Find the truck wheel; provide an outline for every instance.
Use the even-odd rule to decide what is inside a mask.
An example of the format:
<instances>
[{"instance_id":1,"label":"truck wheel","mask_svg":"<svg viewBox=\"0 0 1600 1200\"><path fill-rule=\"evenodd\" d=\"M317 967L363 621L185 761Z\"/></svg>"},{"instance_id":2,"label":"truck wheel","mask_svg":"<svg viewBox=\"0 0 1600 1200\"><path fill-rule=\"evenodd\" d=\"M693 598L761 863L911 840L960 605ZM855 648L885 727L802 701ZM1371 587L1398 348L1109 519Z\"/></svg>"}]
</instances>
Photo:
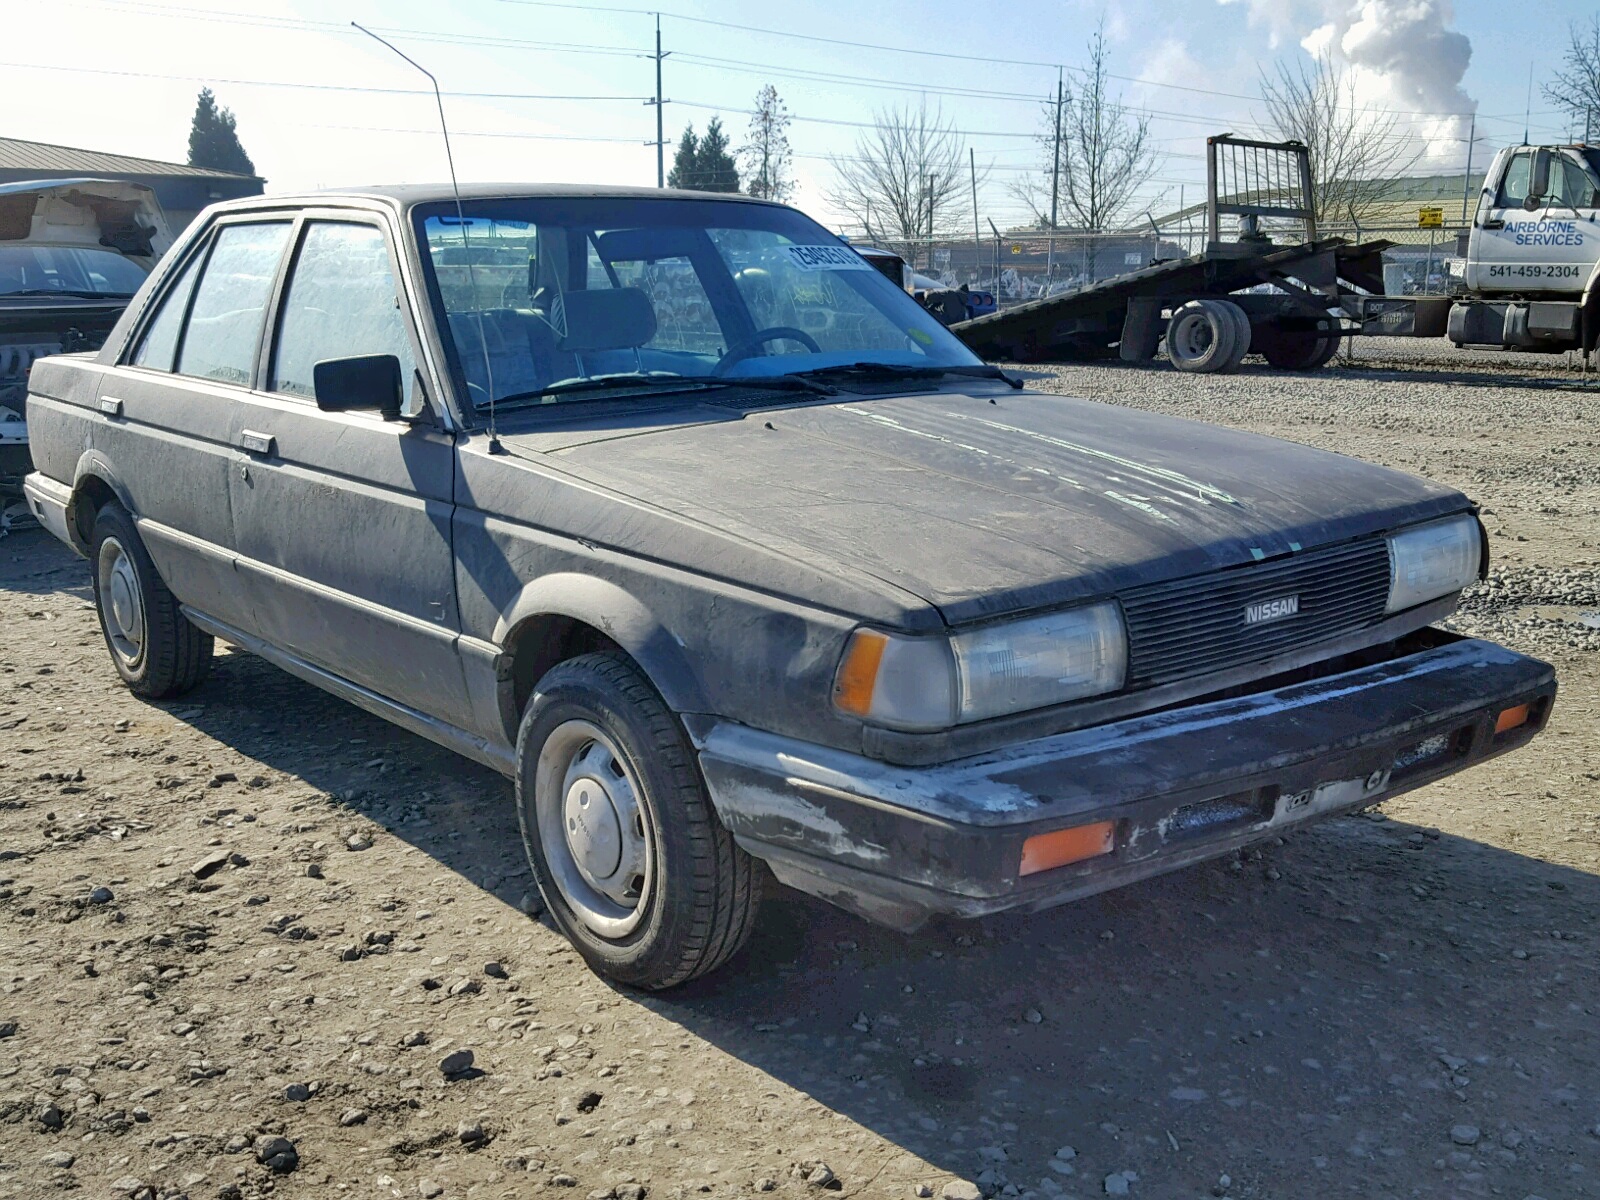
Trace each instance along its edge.
<instances>
[{"instance_id":1,"label":"truck wheel","mask_svg":"<svg viewBox=\"0 0 1600 1200\"><path fill-rule=\"evenodd\" d=\"M1214 373L1231 370L1238 364L1239 357L1234 354L1238 339L1237 325L1231 314L1216 301L1201 300L1187 302L1176 310L1169 321L1166 334L1167 355L1177 370L1194 373Z\"/></svg>"},{"instance_id":2,"label":"truck wheel","mask_svg":"<svg viewBox=\"0 0 1600 1200\"><path fill-rule=\"evenodd\" d=\"M156 570L129 514L116 503L108 503L96 514L91 543L93 597L104 637L115 669L134 693L152 699L171 698L193 689L208 675L214 650L213 638L190 623Z\"/></svg>"},{"instance_id":3,"label":"truck wheel","mask_svg":"<svg viewBox=\"0 0 1600 1200\"><path fill-rule=\"evenodd\" d=\"M1280 369L1300 371L1319 369L1332 359L1338 348L1340 339L1336 333L1287 333L1263 328L1256 338L1256 348L1272 366Z\"/></svg>"},{"instance_id":4,"label":"truck wheel","mask_svg":"<svg viewBox=\"0 0 1600 1200\"><path fill-rule=\"evenodd\" d=\"M558 664L538 683L518 729L517 812L531 868L552 918L594 971L622 983L653 990L671 987L716 970L744 944L752 928L759 901L758 868L717 819L683 728L646 678L619 653L592 653Z\"/></svg>"}]
</instances>

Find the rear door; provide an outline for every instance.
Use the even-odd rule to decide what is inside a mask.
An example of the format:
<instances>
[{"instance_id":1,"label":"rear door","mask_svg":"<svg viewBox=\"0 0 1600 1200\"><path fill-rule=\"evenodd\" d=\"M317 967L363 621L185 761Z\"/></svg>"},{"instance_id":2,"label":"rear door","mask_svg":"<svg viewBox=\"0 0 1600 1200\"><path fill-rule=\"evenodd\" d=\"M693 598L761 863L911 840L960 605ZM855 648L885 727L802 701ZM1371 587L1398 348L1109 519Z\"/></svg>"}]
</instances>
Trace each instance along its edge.
<instances>
[{"instance_id":1,"label":"rear door","mask_svg":"<svg viewBox=\"0 0 1600 1200\"><path fill-rule=\"evenodd\" d=\"M419 373L414 321L388 231L381 216L334 210L302 219L281 288L258 389L241 403L240 467L233 476L232 497L241 565L254 608L254 624L266 640L327 671L454 725L467 724L466 692L456 652L457 616L451 528L454 449ZM375 412L324 413L314 401L313 368L318 361L369 354L395 354L401 361L407 419L386 422Z\"/></svg>"},{"instance_id":2,"label":"rear door","mask_svg":"<svg viewBox=\"0 0 1600 1200\"><path fill-rule=\"evenodd\" d=\"M238 219L218 224L173 273L119 367L102 382L93 445L128 489L142 536L163 579L181 601L217 619L248 628L251 610L235 575L236 540L228 477L235 468L234 432L239 400L248 395L269 298L292 227L288 220Z\"/></svg>"}]
</instances>

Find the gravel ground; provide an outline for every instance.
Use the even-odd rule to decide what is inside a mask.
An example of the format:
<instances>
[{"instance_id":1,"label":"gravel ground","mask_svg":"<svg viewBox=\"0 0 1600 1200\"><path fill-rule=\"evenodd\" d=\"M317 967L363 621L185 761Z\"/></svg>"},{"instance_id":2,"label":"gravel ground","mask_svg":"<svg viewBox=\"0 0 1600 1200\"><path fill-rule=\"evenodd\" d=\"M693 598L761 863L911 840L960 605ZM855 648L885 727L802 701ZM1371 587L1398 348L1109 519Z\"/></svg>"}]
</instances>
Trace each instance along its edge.
<instances>
[{"instance_id":1,"label":"gravel ground","mask_svg":"<svg viewBox=\"0 0 1600 1200\"><path fill-rule=\"evenodd\" d=\"M1517 356L1427 359L1400 343L1362 346L1358 360L1306 378L1253 367L1221 379L1122 365L1022 369L1039 385L1272 433L1442 478L1482 501L1493 536L1494 575L1470 595L1457 623L1556 662L1563 689L1551 727L1534 748L1280 844L1034 917L946 924L903 938L789 894L770 900L751 947L718 976L666 996L640 997L607 987L535 915L505 782L238 653L222 653L208 683L178 704L146 705L115 684L88 602L85 566L37 530L12 533L0 553L0 1198L78 1191L94 1197L658 1197L784 1195L1101 1197L1600 1196L1600 1052L1596 1032L1600 895L1600 643L1588 617L1600 609L1600 401L1563 364Z\"/></svg>"}]
</instances>

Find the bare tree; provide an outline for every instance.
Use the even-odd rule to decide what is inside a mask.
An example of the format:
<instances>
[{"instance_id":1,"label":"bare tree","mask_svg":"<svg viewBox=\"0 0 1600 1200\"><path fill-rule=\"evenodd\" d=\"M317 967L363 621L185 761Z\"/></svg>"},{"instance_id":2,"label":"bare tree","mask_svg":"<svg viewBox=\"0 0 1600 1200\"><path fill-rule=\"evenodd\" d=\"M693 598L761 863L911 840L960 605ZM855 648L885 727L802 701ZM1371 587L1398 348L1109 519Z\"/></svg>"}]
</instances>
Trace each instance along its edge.
<instances>
[{"instance_id":1,"label":"bare tree","mask_svg":"<svg viewBox=\"0 0 1600 1200\"><path fill-rule=\"evenodd\" d=\"M1589 137L1600 131L1600 15L1591 16L1588 25L1574 21L1569 27L1569 41L1563 53L1561 66L1555 71L1550 82L1543 85L1542 92L1545 99L1567 112L1576 125L1582 125Z\"/></svg>"},{"instance_id":2,"label":"bare tree","mask_svg":"<svg viewBox=\"0 0 1600 1200\"><path fill-rule=\"evenodd\" d=\"M746 190L750 195L781 202L789 200L797 187L792 176L792 153L786 132L791 120L786 106L773 85L768 84L756 96L756 109L751 118L746 140L739 152L746 173Z\"/></svg>"},{"instance_id":3,"label":"bare tree","mask_svg":"<svg viewBox=\"0 0 1600 1200\"><path fill-rule=\"evenodd\" d=\"M1261 86L1268 133L1284 140L1297 140L1306 144L1313 185L1317 222L1362 222L1371 218L1392 187L1393 180L1412 168L1422 153L1418 143L1398 128L1396 115L1358 100L1354 79L1327 55L1294 65L1280 61L1273 76L1263 72Z\"/></svg>"},{"instance_id":4,"label":"bare tree","mask_svg":"<svg viewBox=\"0 0 1600 1200\"><path fill-rule=\"evenodd\" d=\"M965 147L952 123L945 120L937 108L930 112L925 105L915 109L891 109L878 113L871 129L859 136L853 156L829 156L836 178L826 198L864 228L868 239L900 254L913 264L931 257L931 243L939 238L966 234L970 213L971 183ZM981 185L987 171L978 173Z\"/></svg>"},{"instance_id":5,"label":"bare tree","mask_svg":"<svg viewBox=\"0 0 1600 1200\"><path fill-rule=\"evenodd\" d=\"M1087 64L1076 94L1067 97L1058 117L1056 101L1045 103L1039 140L1042 167L1011 186L1012 195L1026 203L1042 227L1048 227L1053 181L1059 152L1059 209L1070 224L1096 234L1116 227L1127 218L1159 165L1149 117L1125 105L1113 91L1103 27L1090 40ZM1055 138L1059 120L1059 151Z\"/></svg>"}]
</instances>

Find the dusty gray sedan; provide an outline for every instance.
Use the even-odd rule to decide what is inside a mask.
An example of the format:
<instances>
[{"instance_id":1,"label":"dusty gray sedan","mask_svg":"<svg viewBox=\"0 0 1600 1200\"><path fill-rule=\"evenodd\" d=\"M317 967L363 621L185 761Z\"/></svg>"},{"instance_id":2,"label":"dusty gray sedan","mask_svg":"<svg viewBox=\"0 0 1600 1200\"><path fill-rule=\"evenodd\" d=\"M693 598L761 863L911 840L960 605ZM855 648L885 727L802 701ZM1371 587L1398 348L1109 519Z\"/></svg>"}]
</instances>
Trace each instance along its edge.
<instances>
[{"instance_id":1,"label":"dusty gray sedan","mask_svg":"<svg viewBox=\"0 0 1600 1200\"><path fill-rule=\"evenodd\" d=\"M44 524L88 557L111 663L139 695L170 698L201 682L217 636L514 778L526 850L551 914L596 969L635 986L666 987L718 968L748 936L766 875L907 930L930 917L1042 908L1220 854L1306 821L1360 808L1524 743L1546 724L1556 685L1549 666L1433 627L1486 567L1486 538L1469 500L1453 490L1298 445L1025 389L974 355L851 249L793 208L741 198L655 191L520 187L471 190L459 207L441 188L394 188L237 202L209 209L143 288L99 353L42 360L31 373L29 505Z\"/></svg>"}]
</instances>

